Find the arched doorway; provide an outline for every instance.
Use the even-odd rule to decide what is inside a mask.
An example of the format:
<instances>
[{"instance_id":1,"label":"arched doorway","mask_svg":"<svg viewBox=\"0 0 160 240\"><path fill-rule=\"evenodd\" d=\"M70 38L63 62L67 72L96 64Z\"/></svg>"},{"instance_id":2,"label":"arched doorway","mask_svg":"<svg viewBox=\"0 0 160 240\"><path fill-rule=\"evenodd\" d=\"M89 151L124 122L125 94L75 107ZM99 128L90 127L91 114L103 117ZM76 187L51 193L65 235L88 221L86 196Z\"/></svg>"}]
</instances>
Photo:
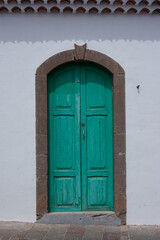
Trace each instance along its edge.
<instances>
[{"instance_id":1,"label":"arched doorway","mask_svg":"<svg viewBox=\"0 0 160 240\"><path fill-rule=\"evenodd\" d=\"M123 225L126 220L126 177L125 154L125 105L124 72L120 65L112 59L101 53L86 49L86 45L80 46L75 45L75 49L60 53L52 57L46 61L37 69L36 78L36 144L37 166L37 216L39 217L48 212L48 191L49 193L48 184L48 143L47 100L47 76L52 70L61 65L67 63L72 62L94 63L100 65L104 70L112 75L113 90L113 94L112 98L113 102L113 140L113 182L112 195L114 199L109 207L112 210L121 218ZM92 195L93 194L88 193L89 206L93 206L86 210L92 210L95 200ZM100 176L102 180L97 183L95 180L95 186L98 184L103 184L107 186L106 180L102 179L108 176ZM104 196L103 203L106 209L108 200ZM66 101L64 100L60 99L58 104ZM83 127L81 135L85 137L85 132L83 135ZM68 101L70 101L70 97L68 95ZM81 146L86 140L82 141ZM94 123L90 123L89 125L94 125ZM83 121L79 123L83 125ZM99 203L96 207L100 207ZM59 180L59 187L61 184ZM106 187L104 185L101 189ZM93 188L91 192L95 191ZM99 202L103 200L100 198ZM74 185L73 181L70 182ZM79 205L79 202L75 203ZM100 120L100 125L102 124Z\"/></svg>"},{"instance_id":2,"label":"arched doorway","mask_svg":"<svg viewBox=\"0 0 160 240\"><path fill-rule=\"evenodd\" d=\"M86 62L70 62L72 63L62 65L48 74L48 159L49 163L48 176L49 189L48 193L49 197L49 212L66 211L113 211L113 135L112 124L113 120L112 111L112 74L103 68L95 64Z\"/></svg>"}]
</instances>

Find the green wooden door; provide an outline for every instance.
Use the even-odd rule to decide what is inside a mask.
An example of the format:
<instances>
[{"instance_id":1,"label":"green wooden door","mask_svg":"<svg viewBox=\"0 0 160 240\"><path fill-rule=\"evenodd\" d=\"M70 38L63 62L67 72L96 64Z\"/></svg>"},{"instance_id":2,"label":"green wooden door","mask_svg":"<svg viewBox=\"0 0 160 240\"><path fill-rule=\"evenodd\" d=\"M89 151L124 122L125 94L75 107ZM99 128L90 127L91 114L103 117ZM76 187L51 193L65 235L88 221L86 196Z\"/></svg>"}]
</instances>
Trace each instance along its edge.
<instances>
[{"instance_id":1,"label":"green wooden door","mask_svg":"<svg viewBox=\"0 0 160 240\"><path fill-rule=\"evenodd\" d=\"M113 210L113 159L112 104L112 74L97 65L89 63L71 63L60 67L53 71L48 76L48 137L49 169L49 211L92 211Z\"/></svg>"}]
</instances>

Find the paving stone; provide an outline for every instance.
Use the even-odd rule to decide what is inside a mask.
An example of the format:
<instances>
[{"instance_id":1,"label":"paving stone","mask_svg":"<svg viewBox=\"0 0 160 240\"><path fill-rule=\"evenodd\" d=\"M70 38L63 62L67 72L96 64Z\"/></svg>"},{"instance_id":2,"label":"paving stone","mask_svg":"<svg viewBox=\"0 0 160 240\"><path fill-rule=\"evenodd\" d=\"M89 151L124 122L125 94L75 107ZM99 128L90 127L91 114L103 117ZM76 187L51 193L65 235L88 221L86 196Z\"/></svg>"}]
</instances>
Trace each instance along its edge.
<instances>
[{"instance_id":1,"label":"paving stone","mask_svg":"<svg viewBox=\"0 0 160 240\"><path fill-rule=\"evenodd\" d=\"M19 237L17 236L13 236L8 239L10 240L19 240Z\"/></svg>"},{"instance_id":2,"label":"paving stone","mask_svg":"<svg viewBox=\"0 0 160 240\"><path fill-rule=\"evenodd\" d=\"M150 226L151 227L147 226L131 226L129 229L129 235L131 240L158 240L156 234L154 226L153 228Z\"/></svg>"},{"instance_id":3,"label":"paving stone","mask_svg":"<svg viewBox=\"0 0 160 240\"><path fill-rule=\"evenodd\" d=\"M119 226L105 226L104 228L104 232L115 233L120 233L121 229L121 227Z\"/></svg>"},{"instance_id":4,"label":"paving stone","mask_svg":"<svg viewBox=\"0 0 160 240\"><path fill-rule=\"evenodd\" d=\"M48 231L49 228L50 230L50 225L48 226L46 226L46 223L44 227L43 225L45 224L41 225L43 224L30 223L28 224L29 223L24 224L23 229L20 229L22 230L18 232L17 237L20 239L25 239L27 235L28 237L31 231L33 232L34 231Z\"/></svg>"},{"instance_id":5,"label":"paving stone","mask_svg":"<svg viewBox=\"0 0 160 240\"><path fill-rule=\"evenodd\" d=\"M18 235L12 234L6 234L2 236L0 236L0 240L18 240L20 239L16 236Z\"/></svg>"},{"instance_id":6,"label":"paving stone","mask_svg":"<svg viewBox=\"0 0 160 240\"><path fill-rule=\"evenodd\" d=\"M85 226L86 230L86 231L90 231L95 232L93 231L100 232L104 232L104 228L106 227L102 226L94 226L90 225L92 226L87 225Z\"/></svg>"},{"instance_id":7,"label":"paving stone","mask_svg":"<svg viewBox=\"0 0 160 240\"><path fill-rule=\"evenodd\" d=\"M121 229L121 236L120 240L130 240L129 231L129 227L127 226L122 226Z\"/></svg>"},{"instance_id":8,"label":"paving stone","mask_svg":"<svg viewBox=\"0 0 160 240\"><path fill-rule=\"evenodd\" d=\"M34 225L30 223L13 222L0 222L0 240L4 240L8 239L11 240L18 240L22 237L24 237L27 233L30 228Z\"/></svg>"},{"instance_id":9,"label":"paving stone","mask_svg":"<svg viewBox=\"0 0 160 240\"><path fill-rule=\"evenodd\" d=\"M5 236L1 236L0 239L1 240L9 240L10 238L10 236L6 235Z\"/></svg>"},{"instance_id":10,"label":"paving stone","mask_svg":"<svg viewBox=\"0 0 160 240\"><path fill-rule=\"evenodd\" d=\"M34 240L32 239L37 240L42 240L46 234L48 232L41 230L35 230L33 229L29 231L26 236L23 237L26 239L31 239Z\"/></svg>"},{"instance_id":11,"label":"paving stone","mask_svg":"<svg viewBox=\"0 0 160 240\"><path fill-rule=\"evenodd\" d=\"M88 231L85 231L83 238L83 240L102 240L103 236L103 232L99 232L95 231L94 232L92 231L86 230Z\"/></svg>"},{"instance_id":12,"label":"paving stone","mask_svg":"<svg viewBox=\"0 0 160 240\"><path fill-rule=\"evenodd\" d=\"M120 240L120 233L115 233L111 232L113 233L105 232L103 235L103 240Z\"/></svg>"},{"instance_id":13,"label":"paving stone","mask_svg":"<svg viewBox=\"0 0 160 240\"><path fill-rule=\"evenodd\" d=\"M33 224L32 225L32 230L41 231L41 230L46 231L50 230L53 226L53 225L54 224L43 224L35 223ZM56 224L54 225L55 226L56 226Z\"/></svg>"},{"instance_id":14,"label":"paving stone","mask_svg":"<svg viewBox=\"0 0 160 240\"><path fill-rule=\"evenodd\" d=\"M29 231L21 231L23 232L19 232L17 235L18 238L20 239L24 239L26 235L27 235Z\"/></svg>"},{"instance_id":15,"label":"paving stone","mask_svg":"<svg viewBox=\"0 0 160 240\"><path fill-rule=\"evenodd\" d=\"M96 226L96 229L95 226L86 226L86 230L83 237L83 240L93 240L91 239L96 240L101 240L103 238L104 226Z\"/></svg>"},{"instance_id":16,"label":"paving stone","mask_svg":"<svg viewBox=\"0 0 160 240\"><path fill-rule=\"evenodd\" d=\"M155 235L155 239L158 240L160 240L160 230L158 231L156 231Z\"/></svg>"},{"instance_id":17,"label":"paving stone","mask_svg":"<svg viewBox=\"0 0 160 240\"><path fill-rule=\"evenodd\" d=\"M0 229L0 235L1 237L5 235L8 235L14 233L12 234L17 233L17 231L13 231L5 229Z\"/></svg>"},{"instance_id":18,"label":"paving stone","mask_svg":"<svg viewBox=\"0 0 160 240\"><path fill-rule=\"evenodd\" d=\"M2 239L3 240L8 239L13 236L15 236L18 232L19 231L11 230L6 230L8 229L2 230L1 228L0 233L0 238L1 236L0 240Z\"/></svg>"},{"instance_id":19,"label":"paving stone","mask_svg":"<svg viewBox=\"0 0 160 240\"><path fill-rule=\"evenodd\" d=\"M64 239L65 235L66 232L69 227L70 226L62 225L52 225L51 227L46 234L43 240L60 240Z\"/></svg>"},{"instance_id":20,"label":"paving stone","mask_svg":"<svg viewBox=\"0 0 160 240\"><path fill-rule=\"evenodd\" d=\"M18 230L19 231L24 229L24 228L27 224L26 223L18 222L0 222L0 231L1 229L3 230L7 229L5 230Z\"/></svg>"},{"instance_id":21,"label":"paving stone","mask_svg":"<svg viewBox=\"0 0 160 240\"><path fill-rule=\"evenodd\" d=\"M67 231L65 235L65 240L82 240L85 230L85 226L75 225L71 225L69 229Z\"/></svg>"},{"instance_id":22,"label":"paving stone","mask_svg":"<svg viewBox=\"0 0 160 240\"><path fill-rule=\"evenodd\" d=\"M128 236L122 236L121 235L120 240L130 240L130 237Z\"/></svg>"}]
</instances>

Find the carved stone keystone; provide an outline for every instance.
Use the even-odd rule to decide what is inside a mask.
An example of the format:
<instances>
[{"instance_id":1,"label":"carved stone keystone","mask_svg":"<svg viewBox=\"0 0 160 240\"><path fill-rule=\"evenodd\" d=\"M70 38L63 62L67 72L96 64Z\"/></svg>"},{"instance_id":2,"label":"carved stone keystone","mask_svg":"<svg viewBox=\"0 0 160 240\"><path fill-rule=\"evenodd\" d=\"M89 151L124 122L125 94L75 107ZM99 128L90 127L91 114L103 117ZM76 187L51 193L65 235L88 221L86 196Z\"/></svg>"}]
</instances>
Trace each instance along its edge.
<instances>
[{"instance_id":1,"label":"carved stone keystone","mask_svg":"<svg viewBox=\"0 0 160 240\"><path fill-rule=\"evenodd\" d=\"M85 56L86 48L87 44L85 42L85 44L81 46L76 44L74 44L75 49L74 50L74 56L75 60L84 60Z\"/></svg>"}]
</instances>

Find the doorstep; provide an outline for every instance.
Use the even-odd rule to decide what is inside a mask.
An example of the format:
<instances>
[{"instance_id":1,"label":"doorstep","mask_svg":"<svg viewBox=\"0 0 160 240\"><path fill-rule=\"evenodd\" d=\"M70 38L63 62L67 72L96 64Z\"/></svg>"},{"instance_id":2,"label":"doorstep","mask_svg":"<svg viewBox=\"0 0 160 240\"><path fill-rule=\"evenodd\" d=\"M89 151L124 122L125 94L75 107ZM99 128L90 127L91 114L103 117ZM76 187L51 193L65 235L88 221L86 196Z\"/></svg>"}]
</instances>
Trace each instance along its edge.
<instances>
[{"instance_id":1,"label":"doorstep","mask_svg":"<svg viewBox=\"0 0 160 240\"><path fill-rule=\"evenodd\" d=\"M38 218L37 223L52 224L66 224L85 225L98 225L113 226L117 226L121 225L121 220L116 216L115 212L109 211L94 211L90 212L56 212L48 213L43 216L39 219Z\"/></svg>"}]
</instances>

